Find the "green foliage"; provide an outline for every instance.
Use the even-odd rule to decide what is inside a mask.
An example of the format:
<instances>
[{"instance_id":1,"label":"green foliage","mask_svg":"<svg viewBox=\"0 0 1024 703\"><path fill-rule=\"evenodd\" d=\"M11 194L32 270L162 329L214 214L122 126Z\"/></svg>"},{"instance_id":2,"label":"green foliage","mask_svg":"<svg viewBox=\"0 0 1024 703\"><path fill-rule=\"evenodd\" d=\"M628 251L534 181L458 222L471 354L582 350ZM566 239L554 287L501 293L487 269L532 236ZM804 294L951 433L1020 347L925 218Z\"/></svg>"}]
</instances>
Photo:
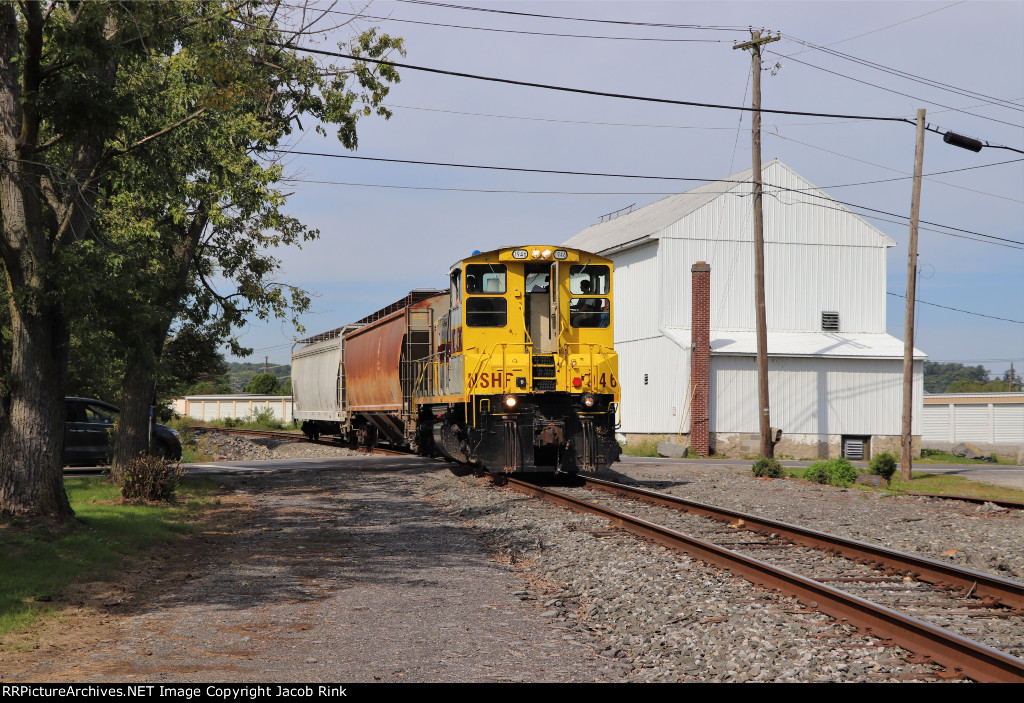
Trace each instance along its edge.
<instances>
[{"instance_id":1,"label":"green foliage","mask_svg":"<svg viewBox=\"0 0 1024 703\"><path fill-rule=\"evenodd\" d=\"M636 440L626 443L623 447L622 453L629 456L646 457L655 457L659 456L657 450L658 439L648 438L640 440Z\"/></svg>"},{"instance_id":2,"label":"green foliage","mask_svg":"<svg viewBox=\"0 0 1024 703\"><path fill-rule=\"evenodd\" d=\"M178 464L155 457L143 455L129 462L121 471L121 483L122 495L126 501L169 502L174 500L176 489L185 474L184 468Z\"/></svg>"},{"instance_id":3,"label":"green foliage","mask_svg":"<svg viewBox=\"0 0 1024 703\"><path fill-rule=\"evenodd\" d=\"M825 461L820 461L812 464L804 471L803 478L812 482L843 487L848 487L856 481L857 470L846 458L838 458Z\"/></svg>"},{"instance_id":4,"label":"green foliage","mask_svg":"<svg viewBox=\"0 0 1024 703\"><path fill-rule=\"evenodd\" d=\"M929 393L962 392L950 390L950 385L957 381L962 380L984 384L988 381L988 371L981 365L969 367L959 363L939 363L925 361L924 366L924 390Z\"/></svg>"},{"instance_id":5,"label":"green foliage","mask_svg":"<svg viewBox=\"0 0 1024 703\"><path fill-rule=\"evenodd\" d=\"M1009 392L1009 384L1007 380L993 380L985 382L974 381L967 379L959 379L950 383L945 392L952 393L988 393Z\"/></svg>"},{"instance_id":6,"label":"green foliage","mask_svg":"<svg viewBox=\"0 0 1024 703\"><path fill-rule=\"evenodd\" d=\"M253 412L248 423L246 423L250 428L254 428L274 430L283 429L282 423L275 419L275 413L273 408L269 407L264 408Z\"/></svg>"},{"instance_id":7,"label":"green foliage","mask_svg":"<svg viewBox=\"0 0 1024 703\"><path fill-rule=\"evenodd\" d=\"M752 466L752 475L756 477L762 477L779 478L783 476L783 469L781 465L775 458L759 456Z\"/></svg>"},{"instance_id":8,"label":"green foliage","mask_svg":"<svg viewBox=\"0 0 1024 703\"><path fill-rule=\"evenodd\" d=\"M245 392L248 393L263 395L270 395L277 394L280 388L278 380L275 375L268 373L255 375L245 388Z\"/></svg>"},{"instance_id":9,"label":"green foliage","mask_svg":"<svg viewBox=\"0 0 1024 703\"><path fill-rule=\"evenodd\" d=\"M874 456L869 463L869 469L871 474L877 475L889 481L895 473L897 469L897 459L891 452L884 452Z\"/></svg>"},{"instance_id":10,"label":"green foliage","mask_svg":"<svg viewBox=\"0 0 1024 703\"><path fill-rule=\"evenodd\" d=\"M120 488L100 477L75 477L66 480L65 485L70 502L78 519L58 528L47 525L27 529L19 527L0 529L0 553L5 558L0 573L0 635L30 627L40 619L62 607L60 600L68 584L110 580L125 568L126 560L139 557L153 546L170 542L194 529L194 517L198 511L215 500L214 494L222 488L210 481L185 480L179 487L180 505L140 505L126 504L118 501ZM13 644L4 638L5 646Z\"/></svg>"}]
</instances>

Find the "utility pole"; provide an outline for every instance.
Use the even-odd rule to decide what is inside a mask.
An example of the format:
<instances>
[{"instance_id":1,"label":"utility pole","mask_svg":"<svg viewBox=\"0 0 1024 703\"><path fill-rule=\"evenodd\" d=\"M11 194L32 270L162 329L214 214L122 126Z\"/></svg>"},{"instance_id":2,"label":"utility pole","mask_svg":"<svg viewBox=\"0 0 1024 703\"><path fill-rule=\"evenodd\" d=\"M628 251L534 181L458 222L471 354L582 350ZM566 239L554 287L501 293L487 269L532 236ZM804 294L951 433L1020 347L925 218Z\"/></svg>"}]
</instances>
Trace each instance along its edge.
<instances>
[{"instance_id":1,"label":"utility pole","mask_svg":"<svg viewBox=\"0 0 1024 703\"><path fill-rule=\"evenodd\" d=\"M903 369L903 403L901 440L902 449L901 478L906 481L911 480L912 458L912 429L913 379L913 352L917 262L918 234L925 126L925 109L919 109L917 115L917 130L910 224L910 236L908 250L906 309L905 316L905 339Z\"/></svg>"},{"instance_id":2,"label":"utility pole","mask_svg":"<svg viewBox=\"0 0 1024 703\"><path fill-rule=\"evenodd\" d=\"M752 101L752 148L753 162L752 175L754 216L756 322L760 452L761 456L772 457L774 450L770 424L770 410L768 381L766 311L764 265L764 248L762 191L761 141L760 137L761 121L761 94L760 85L761 63L761 45L779 40L780 36L761 36L760 31L751 29L751 41L735 45L734 49L750 49L752 53L753 96Z\"/></svg>"}]
</instances>

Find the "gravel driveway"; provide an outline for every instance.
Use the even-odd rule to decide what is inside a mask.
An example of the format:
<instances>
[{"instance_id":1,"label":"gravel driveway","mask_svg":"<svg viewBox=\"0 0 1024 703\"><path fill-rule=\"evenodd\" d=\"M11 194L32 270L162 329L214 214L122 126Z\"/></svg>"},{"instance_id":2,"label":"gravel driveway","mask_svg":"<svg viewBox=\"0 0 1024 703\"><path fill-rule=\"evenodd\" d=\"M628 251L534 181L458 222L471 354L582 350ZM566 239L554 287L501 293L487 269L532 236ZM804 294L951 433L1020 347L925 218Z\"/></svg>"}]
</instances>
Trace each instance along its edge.
<instances>
[{"instance_id":1,"label":"gravel driveway","mask_svg":"<svg viewBox=\"0 0 1024 703\"><path fill-rule=\"evenodd\" d=\"M905 661L906 653L718 569L638 541L597 518L569 513L472 477L456 478L441 463L411 458L354 457L330 469L305 468L292 472L226 476L233 489L204 534L185 540L147 566L127 574L126 584L99 586L30 650L0 647L0 680L6 683L29 681L225 682L768 681L873 681L928 676L929 667ZM631 460L617 466L622 478L655 488L961 564L1020 581L1024 573L1024 514L999 508L917 498L892 497L789 480L759 480L719 465L674 466Z\"/></svg>"},{"instance_id":2,"label":"gravel driveway","mask_svg":"<svg viewBox=\"0 0 1024 703\"><path fill-rule=\"evenodd\" d=\"M241 521L214 530L208 543L196 542L167 565L168 570L138 592L109 597L94 643L64 651L43 642L42 652L4 653L0 659L5 684L25 681L228 682L369 682L620 681L631 667L601 655L597 643L580 641L563 625L555 625L509 566L491 559L480 535L423 500L420 489L426 474L448 471L435 462L418 462L423 468L391 472L350 470L304 471L228 479L236 487L235 502L250 507Z\"/></svg>"}]
</instances>

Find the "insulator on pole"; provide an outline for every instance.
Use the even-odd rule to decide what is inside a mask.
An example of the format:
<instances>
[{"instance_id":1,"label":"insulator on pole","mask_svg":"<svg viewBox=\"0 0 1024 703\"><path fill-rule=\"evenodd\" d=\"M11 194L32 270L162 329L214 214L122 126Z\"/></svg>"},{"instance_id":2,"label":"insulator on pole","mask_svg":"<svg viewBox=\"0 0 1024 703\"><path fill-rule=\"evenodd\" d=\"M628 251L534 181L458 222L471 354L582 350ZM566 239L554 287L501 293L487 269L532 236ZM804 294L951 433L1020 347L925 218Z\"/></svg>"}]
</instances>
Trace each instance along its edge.
<instances>
[{"instance_id":1,"label":"insulator on pole","mask_svg":"<svg viewBox=\"0 0 1024 703\"><path fill-rule=\"evenodd\" d=\"M970 150L974 152L980 152L983 146L982 141L962 135L948 131L943 135L944 142L958 147Z\"/></svg>"}]
</instances>

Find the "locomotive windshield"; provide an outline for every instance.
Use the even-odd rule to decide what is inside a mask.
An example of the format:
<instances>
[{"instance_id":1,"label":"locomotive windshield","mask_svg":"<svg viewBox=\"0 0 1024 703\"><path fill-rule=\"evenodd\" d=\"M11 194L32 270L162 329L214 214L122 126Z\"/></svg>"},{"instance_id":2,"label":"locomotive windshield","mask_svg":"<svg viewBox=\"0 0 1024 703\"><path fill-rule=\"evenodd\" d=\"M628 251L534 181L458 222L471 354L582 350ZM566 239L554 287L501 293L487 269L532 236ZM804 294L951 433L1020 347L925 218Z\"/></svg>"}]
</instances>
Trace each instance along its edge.
<instances>
[{"instance_id":1,"label":"locomotive windshield","mask_svg":"<svg viewBox=\"0 0 1024 703\"><path fill-rule=\"evenodd\" d=\"M608 295L610 291L610 278L609 267L602 265L573 265L570 270L570 293L577 295Z\"/></svg>"},{"instance_id":2,"label":"locomotive windshield","mask_svg":"<svg viewBox=\"0 0 1024 703\"><path fill-rule=\"evenodd\" d=\"M484 264L482 265L467 265L466 270L466 293L472 295L497 295L506 293L506 265L494 265Z\"/></svg>"}]
</instances>

